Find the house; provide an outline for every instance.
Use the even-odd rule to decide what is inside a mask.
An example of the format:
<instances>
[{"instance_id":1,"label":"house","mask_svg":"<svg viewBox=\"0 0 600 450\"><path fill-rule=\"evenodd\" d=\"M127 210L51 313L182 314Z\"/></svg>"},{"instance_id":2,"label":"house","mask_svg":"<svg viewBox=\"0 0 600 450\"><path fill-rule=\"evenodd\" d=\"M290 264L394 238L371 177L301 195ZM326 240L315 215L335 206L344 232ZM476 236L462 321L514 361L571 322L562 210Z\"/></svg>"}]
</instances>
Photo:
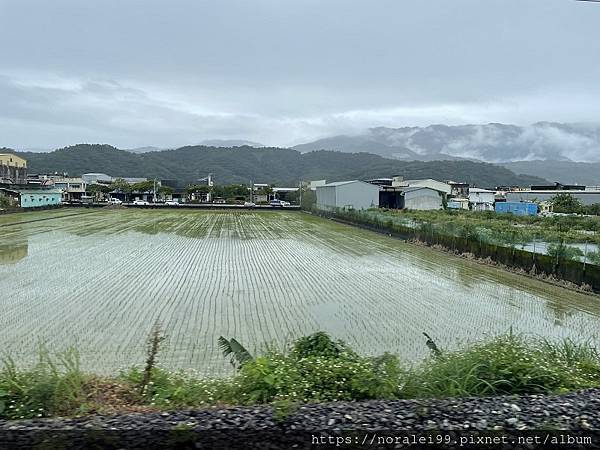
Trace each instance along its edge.
<instances>
[{"instance_id":1,"label":"house","mask_svg":"<svg viewBox=\"0 0 600 450\"><path fill-rule=\"evenodd\" d=\"M538 212L538 206L536 203L528 202L497 202L495 205L495 211L498 213L511 213L514 215L524 216L525 215L535 216Z\"/></svg>"},{"instance_id":2,"label":"house","mask_svg":"<svg viewBox=\"0 0 600 450\"><path fill-rule=\"evenodd\" d=\"M27 163L25 159L10 153L0 153L0 183L9 184L26 184L27 176Z\"/></svg>"},{"instance_id":3,"label":"house","mask_svg":"<svg viewBox=\"0 0 600 450\"><path fill-rule=\"evenodd\" d=\"M488 190L479 188L469 188L469 203L472 210L479 211L494 211L495 195L495 191Z\"/></svg>"},{"instance_id":4,"label":"house","mask_svg":"<svg viewBox=\"0 0 600 450\"><path fill-rule=\"evenodd\" d=\"M379 207L379 193L380 189L378 186L365 182L356 180L331 183L316 187L317 203L316 201L317 208L327 210L339 208L350 209L365 209Z\"/></svg>"},{"instance_id":5,"label":"house","mask_svg":"<svg viewBox=\"0 0 600 450\"><path fill-rule=\"evenodd\" d=\"M62 177L60 178L54 178L53 181L54 185L54 189L58 189L62 191L63 197L63 201L71 202L76 201L81 201L82 197L86 197L87 182L86 184L82 177Z\"/></svg>"}]
</instances>

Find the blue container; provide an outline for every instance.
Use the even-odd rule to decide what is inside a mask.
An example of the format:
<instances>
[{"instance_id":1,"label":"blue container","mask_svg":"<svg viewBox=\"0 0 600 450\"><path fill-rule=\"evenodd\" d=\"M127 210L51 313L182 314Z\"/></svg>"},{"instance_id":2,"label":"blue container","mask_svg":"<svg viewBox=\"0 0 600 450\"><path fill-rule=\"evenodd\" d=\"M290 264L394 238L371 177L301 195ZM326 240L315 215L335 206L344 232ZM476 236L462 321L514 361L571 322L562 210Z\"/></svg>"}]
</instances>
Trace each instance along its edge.
<instances>
[{"instance_id":1,"label":"blue container","mask_svg":"<svg viewBox=\"0 0 600 450\"><path fill-rule=\"evenodd\" d=\"M515 215L523 216L528 215L533 216L537 215L538 211L538 206L536 203L526 202L496 202L495 207L495 211L498 213L511 213Z\"/></svg>"}]
</instances>

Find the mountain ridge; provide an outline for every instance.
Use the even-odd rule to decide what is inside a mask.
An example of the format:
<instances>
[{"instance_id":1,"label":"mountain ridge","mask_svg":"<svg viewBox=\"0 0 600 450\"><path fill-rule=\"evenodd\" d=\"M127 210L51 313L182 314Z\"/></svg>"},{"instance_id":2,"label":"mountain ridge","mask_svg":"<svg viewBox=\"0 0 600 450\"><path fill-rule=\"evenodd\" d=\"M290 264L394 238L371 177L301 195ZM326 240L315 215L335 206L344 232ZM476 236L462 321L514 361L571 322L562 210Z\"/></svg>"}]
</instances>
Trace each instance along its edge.
<instances>
[{"instance_id":1,"label":"mountain ridge","mask_svg":"<svg viewBox=\"0 0 600 450\"><path fill-rule=\"evenodd\" d=\"M255 148L246 146L227 148L200 146L187 146L176 149L139 153L133 153L105 144L78 144L48 153L14 152L28 160L29 173L67 173L72 176L88 172L103 172L112 176L151 177L179 180L184 183L192 183L212 172L216 183L239 183L260 182L295 185L301 180L326 179L331 182L352 179L365 179L401 175L407 178L433 178L466 182L483 187L492 187L500 185L527 185L544 182L543 178L526 175L517 175L506 168L486 163L458 160L424 162L395 160L368 153L347 153L331 151L317 151L302 154L297 150L273 147Z\"/></svg>"}]
</instances>

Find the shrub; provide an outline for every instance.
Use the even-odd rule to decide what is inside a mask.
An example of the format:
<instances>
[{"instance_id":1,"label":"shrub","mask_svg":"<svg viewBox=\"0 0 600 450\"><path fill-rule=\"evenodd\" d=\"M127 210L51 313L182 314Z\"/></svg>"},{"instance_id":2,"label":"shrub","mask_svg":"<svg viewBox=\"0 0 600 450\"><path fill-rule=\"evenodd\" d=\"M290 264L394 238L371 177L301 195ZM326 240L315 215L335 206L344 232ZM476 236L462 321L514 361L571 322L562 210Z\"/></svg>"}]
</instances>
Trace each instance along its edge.
<instances>
[{"instance_id":1,"label":"shrub","mask_svg":"<svg viewBox=\"0 0 600 450\"><path fill-rule=\"evenodd\" d=\"M338 356L312 356L296 359L293 354L285 355L271 353L244 365L234 381L236 388L234 397L245 403L262 403L285 400L303 402L319 402L349 400L361 400L381 398L397 398L398 393L400 368L397 358L391 355L378 358L359 357L351 353L343 353Z\"/></svg>"},{"instance_id":2,"label":"shrub","mask_svg":"<svg viewBox=\"0 0 600 450\"><path fill-rule=\"evenodd\" d=\"M570 260L577 259L583 255L583 253L580 249L576 247L572 247L567 245L562 242L557 243L549 244L547 248L547 255L557 260L560 259L565 259Z\"/></svg>"},{"instance_id":3,"label":"shrub","mask_svg":"<svg viewBox=\"0 0 600 450\"><path fill-rule=\"evenodd\" d=\"M73 348L69 349L53 358L42 345L39 351L39 361L32 369L19 369L11 358L7 357L3 361L3 367L0 373L0 418L13 419L24 419L69 414L82 409L85 405L84 386L86 379L79 368L79 355Z\"/></svg>"},{"instance_id":4,"label":"shrub","mask_svg":"<svg viewBox=\"0 0 600 450\"><path fill-rule=\"evenodd\" d=\"M395 355L386 354L376 358L362 357L353 352L343 341L333 341L325 332L319 332L299 339L292 345L292 350L288 355L272 351L247 363L242 367L238 376L234 379L235 397L245 403L262 403L275 401L308 402L373 399L378 398L396 398L398 393L399 379L401 371L399 361Z\"/></svg>"},{"instance_id":5,"label":"shrub","mask_svg":"<svg viewBox=\"0 0 600 450\"><path fill-rule=\"evenodd\" d=\"M298 359L314 356L331 357L337 357L344 352L353 353L342 341L333 341L327 333L323 332L318 332L311 335L302 337L296 340L293 346L293 350L294 356Z\"/></svg>"},{"instance_id":6,"label":"shrub","mask_svg":"<svg viewBox=\"0 0 600 450\"><path fill-rule=\"evenodd\" d=\"M142 402L160 408L178 408L190 406L200 406L221 403L231 403L233 400L231 396L231 379L205 379L191 373L179 372L171 372L159 367L153 367L151 377L142 396ZM121 374L122 378L133 386L139 386L145 373L137 368L133 368Z\"/></svg>"},{"instance_id":7,"label":"shrub","mask_svg":"<svg viewBox=\"0 0 600 450\"><path fill-rule=\"evenodd\" d=\"M591 263L596 265L600 265L600 251L598 252L591 252L587 254L587 257Z\"/></svg>"},{"instance_id":8,"label":"shrub","mask_svg":"<svg viewBox=\"0 0 600 450\"><path fill-rule=\"evenodd\" d=\"M437 358L428 360L410 374L402 390L402 396L410 397L483 396L505 394L524 394L561 392L589 387L600 383L600 360L592 350L585 350L585 344L577 344L572 341L564 341L559 344L553 344L547 341L531 341L519 336L507 334L484 343L476 344L464 350L448 353Z\"/></svg>"}]
</instances>

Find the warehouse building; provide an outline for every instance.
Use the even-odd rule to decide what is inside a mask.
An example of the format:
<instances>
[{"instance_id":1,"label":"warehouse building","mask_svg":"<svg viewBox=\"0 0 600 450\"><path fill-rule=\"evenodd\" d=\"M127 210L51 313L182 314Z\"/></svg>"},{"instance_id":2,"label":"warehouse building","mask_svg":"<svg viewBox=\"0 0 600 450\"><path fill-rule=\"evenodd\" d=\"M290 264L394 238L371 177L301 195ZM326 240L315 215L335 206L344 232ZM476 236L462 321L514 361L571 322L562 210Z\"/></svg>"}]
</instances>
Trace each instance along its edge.
<instances>
[{"instance_id":1,"label":"warehouse building","mask_svg":"<svg viewBox=\"0 0 600 450\"><path fill-rule=\"evenodd\" d=\"M316 187L317 202L317 208L325 210L330 210L338 208L349 209L364 209L375 208L379 206L379 193L380 189L378 186L365 182L356 180L331 183Z\"/></svg>"},{"instance_id":2,"label":"warehouse building","mask_svg":"<svg viewBox=\"0 0 600 450\"><path fill-rule=\"evenodd\" d=\"M403 199L401 208L411 210L436 210L443 209L443 204L445 193L439 190L432 188L422 186L424 187L408 187L402 189L402 199Z\"/></svg>"}]
</instances>

